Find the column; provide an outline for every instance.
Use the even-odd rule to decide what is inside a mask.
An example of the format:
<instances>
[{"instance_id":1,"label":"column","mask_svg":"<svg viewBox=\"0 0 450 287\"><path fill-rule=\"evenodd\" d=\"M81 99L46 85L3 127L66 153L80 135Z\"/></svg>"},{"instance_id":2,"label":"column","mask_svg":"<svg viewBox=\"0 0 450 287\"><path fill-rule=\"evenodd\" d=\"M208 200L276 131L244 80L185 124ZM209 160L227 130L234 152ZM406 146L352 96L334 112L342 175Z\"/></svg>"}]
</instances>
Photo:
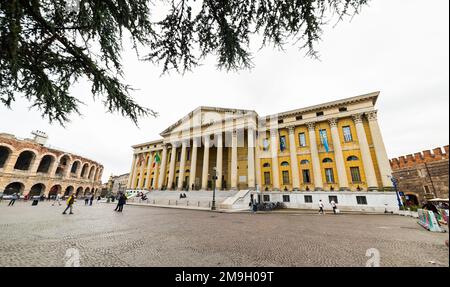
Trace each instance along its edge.
<instances>
[{"instance_id":1,"label":"column","mask_svg":"<svg viewBox=\"0 0 450 287\"><path fill-rule=\"evenodd\" d=\"M146 170L147 170L147 174L145 182L145 184L144 188L150 189L150 181L152 169L152 164L154 160L155 153L150 153L148 163Z\"/></svg>"},{"instance_id":2,"label":"column","mask_svg":"<svg viewBox=\"0 0 450 287\"><path fill-rule=\"evenodd\" d=\"M357 135L359 143L362 159L366 177L368 188L370 190L377 190L378 186L375 171L369 146L364 127L363 122L362 114L356 114L352 116L355 123Z\"/></svg>"},{"instance_id":3,"label":"column","mask_svg":"<svg viewBox=\"0 0 450 287\"><path fill-rule=\"evenodd\" d=\"M330 125L331 129L331 133L334 150L335 159L340 190L342 191L349 190L349 186L345 164L344 155L343 157L341 142L339 134L337 122L337 117L329 120Z\"/></svg>"},{"instance_id":4,"label":"column","mask_svg":"<svg viewBox=\"0 0 450 287\"><path fill-rule=\"evenodd\" d=\"M210 140L210 136L208 135L204 137L204 155L203 162L202 181L202 188L203 190L207 190L209 167L209 156Z\"/></svg>"},{"instance_id":5,"label":"column","mask_svg":"<svg viewBox=\"0 0 450 287\"><path fill-rule=\"evenodd\" d=\"M237 171L238 165L238 150L237 131L233 129L232 136L231 159L231 190L237 190L238 188L238 169Z\"/></svg>"},{"instance_id":6,"label":"column","mask_svg":"<svg viewBox=\"0 0 450 287\"><path fill-rule=\"evenodd\" d=\"M216 169L216 174L217 178L216 183L216 188L221 191L222 187L223 165L223 136L221 131L217 136L217 159L216 164L217 162Z\"/></svg>"},{"instance_id":7,"label":"column","mask_svg":"<svg viewBox=\"0 0 450 287\"><path fill-rule=\"evenodd\" d=\"M186 159L187 143L185 139L182 143L181 153L180 168L178 184L178 190L182 190L183 188L184 177L185 171Z\"/></svg>"},{"instance_id":8,"label":"column","mask_svg":"<svg viewBox=\"0 0 450 287\"><path fill-rule=\"evenodd\" d=\"M152 189L156 189L157 187L157 181L159 178L159 163L157 162L155 162L155 166L153 170L154 170L153 183L151 187Z\"/></svg>"},{"instance_id":9,"label":"column","mask_svg":"<svg viewBox=\"0 0 450 287\"><path fill-rule=\"evenodd\" d=\"M171 159L170 160L169 174L168 185L167 189L172 189L173 184L174 180L175 169L176 153L176 144L174 143L172 143Z\"/></svg>"},{"instance_id":10,"label":"column","mask_svg":"<svg viewBox=\"0 0 450 287\"><path fill-rule=\"evenodd\" d=\"M386 148L382 137L380 128L377 119L377 111L373 111L368 113L367 112L367 116L372 137L373 143L378 164L382 182L383 186L385 190L393 190L393 184L390 178L392 171L390 163L387 154Z\"/></svg>"},{"instance_id":11,"label":"column","mask_svg":"<svg viewBox=\"0 0 450 287\"><path fill-rule=\"evenodd\" d=\"M290 151L291 167L293 182L293 190L295 191L299 191L300 189L300 183L299 168L297 156L297 150L295 138L295 127L290 127L288 128L289 132L289 145Z\"/></svg>"},{"instance_id":12,"label":"column","mask_svg":"<svg viewBox=\"0 0 450 287\"><path fill-rule=\"evenodd\" d=\"M167 156L167 146L165 145L164 144L163 149L161 162L161 166L159 174L158 183L158 188L160 191L163 187L166 174Z\"/></svg>"},{"instance_id":13,"label":"column","mask_svg":"<svg viewBox=\"0 0 450 287\"><path fill-rule=\"evenodd\" d=\"M248 186L249 190L255 190L255 138L255 131L251 128L249 128L248 131Z\"/></svg>"},{"instance_id":14,"label":"column","mask_svg":"<svg viewBox=\"0 0 450 287\"><path fill-rule=\"evenodd\" d=\"M192 151L191 155L191 159L190 178L189 187L191 190L193 186L195 186L196 173L197 163L197 157L198 143L198 139L194 138L193 137Z\"/></svg>"},{"instance_id":15,"label":"column","mask_svg":"<svg viewBox=\"0 0 450 287\"><path fill-rule=\"evenodd\" d=\"M313 173L315 188L316 191L320 191L323 190L323 182L320 162L317 144L315 128L315 122L307 123L308 127L310 143L310 148L312 161Z\"/></svg>"},{"instance_id":16,"label":"column","mask_svg":"<svg viewBox=\"0 0 450 287\"><path fill-rule=\"evenodd\" d=\"M270 131L271 135L271 142L270 142L272 158L272 166L273 186L273 190L276 191L280 191L279 169L278 154L278 141L279 135L278 130L272 130Z\"/></svg>"},{"instance_id":17,"label":"column","mask_svg":"<svg viewBox=\"0 0 450 287\"><path fill-rule=\"evenodd\" d=\"M259 139L257 136L256 141L258 143L255 147L255 164L256 182L257 186L260 191L262 191L262 181L260 157L260 150Z\"/></svg>"},{"instance_id":18,"label":"column","mask_svg":"<svg viewBox=\"0 0 450 287\"><path fill-rule=\"evenodd\" d=\"M140 189L144 188L143 187L143 182L145 171L145 155L144 157L140 159L141 165L140 171L140 175L138 180L138 184L137 188ZM141 153L140 157L144 156Z\"/></svg>"}]
</instances>

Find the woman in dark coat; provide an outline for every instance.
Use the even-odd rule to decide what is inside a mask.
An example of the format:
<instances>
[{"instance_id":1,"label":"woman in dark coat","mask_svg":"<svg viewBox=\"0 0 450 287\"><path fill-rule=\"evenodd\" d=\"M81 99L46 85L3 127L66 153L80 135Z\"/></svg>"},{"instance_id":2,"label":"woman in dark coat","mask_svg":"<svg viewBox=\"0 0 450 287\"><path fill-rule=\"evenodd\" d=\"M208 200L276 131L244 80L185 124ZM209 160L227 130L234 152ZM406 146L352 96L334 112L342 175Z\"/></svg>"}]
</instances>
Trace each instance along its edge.
<instances>
[{"instance_id":1,"label":"woman in dark coat","mask_svg":"<svg viewBox=\"0 0 450 287\"><path fill-rule=\"evenodd\" d=\"M123 205L127 204L126 203L127 198L125 194L123 194L119 197L119 201L118 203L119 207L118 212L122 212L123 210Z\"/></svg>"}]
</instances>

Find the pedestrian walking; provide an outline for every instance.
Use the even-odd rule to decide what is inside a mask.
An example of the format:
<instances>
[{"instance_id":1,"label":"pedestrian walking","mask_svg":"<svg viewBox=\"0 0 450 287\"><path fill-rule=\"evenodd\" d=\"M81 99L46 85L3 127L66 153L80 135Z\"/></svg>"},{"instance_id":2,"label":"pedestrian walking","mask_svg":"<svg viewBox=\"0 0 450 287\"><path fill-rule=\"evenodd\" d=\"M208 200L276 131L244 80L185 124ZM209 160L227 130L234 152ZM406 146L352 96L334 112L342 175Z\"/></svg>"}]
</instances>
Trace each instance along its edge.
<instances>
[{"instance_id":1,"label":"pedestrian walking","mask_svg":"<svg viewBox=\"0 0 450 287\"><path fill-rule=\"evenodd\" d=\"M15 193L12 197L8 205L9 206L13 206L15 204L16 200L20 198L18 194L19 193Z\"/></svg>"},{"instance_id":2,"label":"pedestrian walking","mask_svg":"<svg viewBox=\"0 0 450 287\"><path fill-rule=\"evenodd\" d=\"M319 200L319 212L320 214L324 214L324 205L322 201L323 200Z\"/></svg>"},{"instance_id":3,"label":"pedestrian walking","mask_svg":"<svg viewBox=\"0 0 450 287\"><path fill-rule=\"evenodd\" d=\"M333 209L334 214L337 214L337 206L334 200L333 199L330 203Z\"/></svg>"},{"instance_id":4,"label":"pedestrian walking","mask_svg":"<svg viewBox=\"0 0 450 287\"><path fill-rule=\"evenodd\" d=\"M92 206L94 199L94 195L92 195L89 202L89 205Z\"/></svg>"},{"instance_id":5,"label":"pedestrian walking","mask_svg":"<svg viewBox=\"0 0 450 287\"><path fill-rule=\"evenodd\" d=\"M88 205L89 203L89 197L86 196L85 199L85 205Z\"/></svg>"},{"instance_id":6,"label":"pedestrian walking","mask_svg":"<svg viewBox=\"0 0 450 287\"><path fill-rule=\"evenodd\" d=\"M117 200L118 202L114 211L118 211L120 206L120 199L122 195L122 193L121 193L117 196ZM112 197L112 201L113 203L115 198L113 195Z\"/></svg>"},{"instance_id":7,"label":"pedestrian walking","mask_svg":"<svg viewBox=\"0 0 450 287\"><path fill-rule=\"evenodd\" d=\"M58 203L60 207L61 205L61 197L59 193L56 195L56 196L52 205L53 206L56 204L54 203Z\"/></svg>"},{"instance_id":8,"label":"pedestrian walking","mask_svg":"<svg viewBox=\"0 0 450 287\"><path fill-rule=\"evenodd\" d=\"M62 214L66 214L67 210L71 209L69 214L73 214L73 205L75 201L74 195L72 195L74 194L70 195L66 202L67 203L67 207L66 208Z\"/></svg>"},{"instance_id":9,"label":"pedestrian walking","mask_svg":"<svg viewBox=\"0 0 450 287\"><path fill-rule=\"evenodd\" d=\"M121 212L123 211L123 207L126 203L127 198L125 194L122 194L119 199L118 204L118 210L116 211Z\"/></svg>"}]
</instances>

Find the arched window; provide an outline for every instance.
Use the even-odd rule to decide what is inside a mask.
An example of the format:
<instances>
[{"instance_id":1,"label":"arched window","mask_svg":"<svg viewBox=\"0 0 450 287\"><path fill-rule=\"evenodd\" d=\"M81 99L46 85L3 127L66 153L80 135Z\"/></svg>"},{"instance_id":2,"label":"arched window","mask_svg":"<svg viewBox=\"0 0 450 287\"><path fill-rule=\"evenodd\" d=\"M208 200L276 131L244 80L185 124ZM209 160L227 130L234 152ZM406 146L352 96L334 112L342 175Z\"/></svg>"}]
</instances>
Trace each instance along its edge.
<instances>
[{"instance_id":1,"label":"arched window","mask_svg":"<svg viewBox=\"0 0 450 287\"><path fill-rule=\"evenodd\" d=\"M19 170L28 171L31 166L35 158L35 154L33 152L29 151L23 151L18 158L14 167L14 169Z\"/></svg>"},{"instance_id":2,"label":"arched window","mask_svg":"<svg viewBox=\"0 0 450 287\"><path fill-rule=\"evenodd\" d=\"M266 168L270 167L270 164L269 163L265 163L264 162L263 167Z\"/></svg>"},{"instance_id":3,"label":"arched window","mask_svg":"<svg viewBox=\"0 0 450 287\"><path fill-rule=\"evenodd\" d=\"M285 161L281 163L281 166L284 167L289 166L289 163Z\"/></svg>"},{"instance_id":4,"label":"arched window","mask_svg":"<svg viewBox=\"0 0 450 287\"><path fill-rule=\"evenodd\" d=\"M2 146L0 146L0 168L3 168L5 164L11 153L11 150L9 148Z\"/></svg>"},{"instance_id":5,"label":"arched window","mask_svg":"<svg viewBox=\"0 0 450 287\"><path fill-rule=\"evenodd\" d=\"M40 173L47 173L50 171L50 167L51 167L54 161L54 157L50 155L45 155L41 160L40 164L39 164L37 172Z\"/></svg>"},{"instance_id":6,"label":"arched window","mask_svg":"<svg viewBox=\"0 0 450 287\"><path fill-rule=\"evenodd\" d=\"M331 163L334 161L330 158L325 158L324 160L323 158L323 163Z\"/></svg>"},{"instance_id":7,"label":"arched window","mask_svg":"<svg viewBox=\"0 0 450 287\"><path fill-rule=\"evenodd\" d=\"M349 156L347 159L347 161L357 161L360 159L358 157L354 156Z\"/></svg>"},{"instance_id":8,"label":"arched window","mask_svg":"<svg viewBox=\"0 0 450 287\"><path fill-rule=\"evenodd\" d=\"M301 165L305 165L309 164L309 161L305 159L300 162Z\"/></svg>"}]
</instances>

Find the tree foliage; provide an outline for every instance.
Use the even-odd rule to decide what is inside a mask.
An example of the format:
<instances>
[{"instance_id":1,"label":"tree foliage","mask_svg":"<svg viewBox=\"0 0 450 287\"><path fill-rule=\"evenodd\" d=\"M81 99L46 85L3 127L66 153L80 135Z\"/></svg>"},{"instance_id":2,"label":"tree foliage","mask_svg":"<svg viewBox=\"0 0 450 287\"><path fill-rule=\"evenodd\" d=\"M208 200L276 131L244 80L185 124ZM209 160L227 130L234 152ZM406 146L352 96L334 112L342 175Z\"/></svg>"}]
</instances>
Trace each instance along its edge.
<instances>
[{"instance_id":1,"label":"tree foliage","mask_svg":"<svg viewBox=\"0 0 450 287\"><path fill-rule=\"evenodd\" d=\"M93 96L101 98L109 112L119 112L136 123L141 116L156 115L155 111L138 105L131 96L132 88L125 83L120 54L125 31L131 38L134 48L145 55L142 59L162 66L163 73L173 70L183 73L198 65L209 55L217 56L217 67L232 70L252 67L250 43L256 34L262 40L261 47L272 45L281 49L288 43L293 43L306 50L308 55L316 57L315 45L321 36L323 26L331 20L340 20L344 17L358 13L368 0L178 0L167 1L154 0L9 0L0 2L0 101L9 108L19 93L25 97L51 121L57 121L63 124L69 120L70 113L79 113L80 98L70 93L70 87L82 77L90 81ZM158 20L154 14L165 11Z\"/></svg>"}]
</instances>

